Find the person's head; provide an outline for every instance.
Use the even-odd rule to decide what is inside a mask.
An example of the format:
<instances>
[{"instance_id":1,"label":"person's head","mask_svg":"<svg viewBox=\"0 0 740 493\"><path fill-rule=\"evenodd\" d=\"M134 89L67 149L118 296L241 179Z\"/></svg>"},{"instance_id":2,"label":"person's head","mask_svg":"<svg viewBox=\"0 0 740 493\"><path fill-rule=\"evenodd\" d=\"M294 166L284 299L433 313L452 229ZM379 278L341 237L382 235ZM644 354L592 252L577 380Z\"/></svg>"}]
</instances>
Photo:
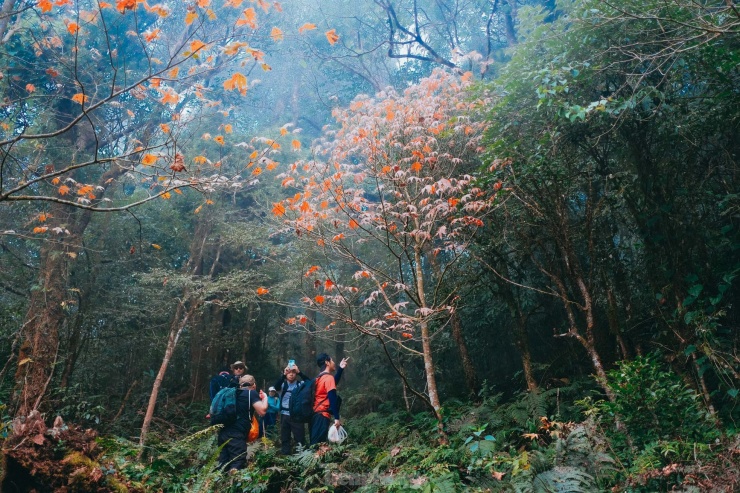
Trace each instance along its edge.
<instances>
[{"instance_id":1,"label":"person's head","mask_svg":"<svg viewBox=\"0 0 740 493\"><path fill-rule=\"evenodd\" d=\"M276 396L277 392L275 388L276 387L270 386L268 390L269 395L272 397Z\"/></svg>"},{"instance_id":2,"label":"person's head","mask_svg":"<svg viewBox=\"0 0 740 493\"><path fill-rule=\"evenodd\" d=\"M291 384L296 381L298 374L298 370L294 367L287 367L285 371L286 380Z\"/></svg>"},{"instance_id":3,"label":"person's head","mask_svg":"<svg viewBox=\"0 0 740 493\"><path fill-rule=\"evenodd\" d=\"M224 365L218 369L218 375L230 374L229 367L225 365Z\"/></svg>"},{"instance_id":4,"label":"person's head","mask_svg":"<svg viewBox=\"0 0 740 493\"><path fill-rule=\"evenodd\" d=\"M240 377L245 374L247 368L245 364L241 361L237 361L231 365L231 369L235 376Z\"/></svg>"},{"instance_id":5,"label":"person's head","mask_svg":"<svg viewBox=\"0 0 740 493\"><path fill-rule=\"evenodd\" d=\"M317 364L321 371L334 372L335 370L335 363L329 355L325 353L321 353L317 358Z\"/></svg>"},{"instance_id":6,"label":"person's head","mask_svg":"<svg viewBox=\"0 0 740 493\"><path fill-rule=\"evenodd\" d=\"M252 390L257 390L256 386L256 382L254 376L247 374L239 377L239 385L241 389Z\"/></svg>"}]
</instances>

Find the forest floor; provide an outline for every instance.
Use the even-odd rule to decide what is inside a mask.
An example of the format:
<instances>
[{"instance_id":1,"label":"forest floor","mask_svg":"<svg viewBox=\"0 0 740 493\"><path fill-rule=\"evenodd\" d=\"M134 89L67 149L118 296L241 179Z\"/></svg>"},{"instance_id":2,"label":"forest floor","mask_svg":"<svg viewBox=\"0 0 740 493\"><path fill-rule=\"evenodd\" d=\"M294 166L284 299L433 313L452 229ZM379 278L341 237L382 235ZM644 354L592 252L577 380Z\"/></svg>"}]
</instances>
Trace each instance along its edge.
<instances>
[{"instance_id":1,"label":"forest floor","mask_svg":"<svg viewBox=\"0 0 740 493\"><path fill-rule=\"evenodd\" d=\"M691 430L681 429L680 423L657 440L641 441L638 435L625 440L610 419L584 403L565 402L568 390L557 389L524 395L507 403L495 394L476 403L450 402L445 409L446 444L440 441L435 421L427 414L384 409L346 420L349 437L345 443L298 451L290 456L281 456L274 431L250 447L249 467L234 474L223 475L217 468L216 428L208 427L175 441L161 433L139 461L137 444L115 436L99 436L92 430L63 425L47 428L41 422L4 441L3 492L234 492L238 491L271 492L349 492L445 491L580 492L608 491L619 492L740 492L740 434L727 428L702 435L703 440L688 440Z\"/></svg>"}]
</instances>

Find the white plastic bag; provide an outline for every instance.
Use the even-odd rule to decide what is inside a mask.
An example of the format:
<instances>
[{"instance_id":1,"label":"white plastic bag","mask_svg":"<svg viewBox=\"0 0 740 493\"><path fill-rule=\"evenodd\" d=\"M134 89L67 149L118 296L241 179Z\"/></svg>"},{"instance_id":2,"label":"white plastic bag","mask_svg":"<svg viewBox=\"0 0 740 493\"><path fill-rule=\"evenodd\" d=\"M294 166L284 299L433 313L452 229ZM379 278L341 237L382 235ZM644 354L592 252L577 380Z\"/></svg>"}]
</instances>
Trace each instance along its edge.
<instances>
[{"instance_id":1,"label":"white plastic bag","mask_svg":"<svg viewBox=\"0 0 740 493\"><path fill-rule=\"evenodd\" d=\"M328 440L333 443L342 443L346 439L348 435L345 429L341 425L338 429L335 425L331 425L328 432Z\"/></svg>"}]
</instances>

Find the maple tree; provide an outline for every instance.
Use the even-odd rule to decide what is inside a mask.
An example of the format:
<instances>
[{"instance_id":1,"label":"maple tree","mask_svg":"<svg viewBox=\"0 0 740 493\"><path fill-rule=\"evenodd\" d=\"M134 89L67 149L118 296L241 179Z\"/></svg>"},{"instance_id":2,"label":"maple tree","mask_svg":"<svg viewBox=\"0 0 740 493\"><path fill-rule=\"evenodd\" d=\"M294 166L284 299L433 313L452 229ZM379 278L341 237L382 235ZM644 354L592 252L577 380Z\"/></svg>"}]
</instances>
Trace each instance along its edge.
<instances>
[{"instance_id":1,"label":"maple tree","mask_svg":"<svg viewBox=\"0 0 740 493\"><path fill-rule=\"evenodd\" d=\"M52 376L59 347L58 331L65 319L67 279L79 253L84 251L83 236L94 212L124 211L158 198L171 199L189 188L207 196L222 190L236 190L251 186L256 177L254 165L274 148L257 139L234 148L241 152L225 155L220 147L231 143L229 121L212 130L225 133L212 138L215 145L194 156L188 144L198 141L210 146L211 133L196 135L209 114L212 119L228 113L223 107L224 90L243 98L248 88L246 73L255 67L266 70L264 50L256 47L268 38L261 37L259 21L277 13L280 4L259 2L261 13L236 1L216 6L205 0L192 4L150 4L123 0L116 4L72 1L42 2L17 12L4 28L0 85L5 104L0 115L0 205L27 210L22 204L34 204L35 210L27 232L7 229L0 234L33 239L57 238L42 243L39 289L31 294L18 357L16 413L23 416L40 405ZM212 84L220 79L226 80L221 87Z\"/></svg>"},{"instance_id":2,"label":"maple tree","mask_svg":"<svg viewBox=\"0 0 740 493\"><path fill-rule=\"evenodd\" d=\"M296 194L273 204L273 214L283 219L301 240L307 240L320 249L327 261L302 273L307 283L303 301L305 308L318 311L328 320L326 330L347 326L380 341L406 385L422 398L391 355L397 351L423 357L425 371L426 401L440 421L440 399L437 391L432 341L446 326L458 303L456 290L443 288L453 284L454 269L494 202L495 192L477 187L472 172L478 163L479 140L486 126L470 116L486 108L487 96L467 100L463 89L471 83L470 73L459 78L441 70L400 94L393 91L356 98L347 109L334 110L339 130L331 131L315 149L316 160L295 162L288 171L279 175L282 186ZM289 324L306 325L308 316L302 315L289 319ZM353 273L334 264L334 258L354 267Z\"/></svg>"}]
</instances>

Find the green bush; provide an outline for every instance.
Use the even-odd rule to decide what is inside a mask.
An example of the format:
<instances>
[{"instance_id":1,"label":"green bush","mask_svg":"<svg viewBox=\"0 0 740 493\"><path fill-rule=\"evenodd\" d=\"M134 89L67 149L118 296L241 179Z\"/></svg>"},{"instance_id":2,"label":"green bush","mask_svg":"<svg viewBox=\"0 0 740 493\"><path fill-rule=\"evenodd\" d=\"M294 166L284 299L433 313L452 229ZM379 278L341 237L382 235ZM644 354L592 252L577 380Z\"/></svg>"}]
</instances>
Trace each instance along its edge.
<instances>
[{"instance_id":1,"label":"green bush","mask_svg":"<svg viewBox=\"0 0 740 493\"><path fill-rule=\"evenodd\" d=\"M615 433L625 439L630 438L633 446L642 449L647 445L654 442L675 440L702 443L708 443L719 436L718 432L697 393L687 386L680 377L662 365L657 355L652 355L621 362L619 368L608 372L608 385L614 396L614 402L604 401L599 406L602 412L624 426Z\"/></svg>"}]
</instances>

